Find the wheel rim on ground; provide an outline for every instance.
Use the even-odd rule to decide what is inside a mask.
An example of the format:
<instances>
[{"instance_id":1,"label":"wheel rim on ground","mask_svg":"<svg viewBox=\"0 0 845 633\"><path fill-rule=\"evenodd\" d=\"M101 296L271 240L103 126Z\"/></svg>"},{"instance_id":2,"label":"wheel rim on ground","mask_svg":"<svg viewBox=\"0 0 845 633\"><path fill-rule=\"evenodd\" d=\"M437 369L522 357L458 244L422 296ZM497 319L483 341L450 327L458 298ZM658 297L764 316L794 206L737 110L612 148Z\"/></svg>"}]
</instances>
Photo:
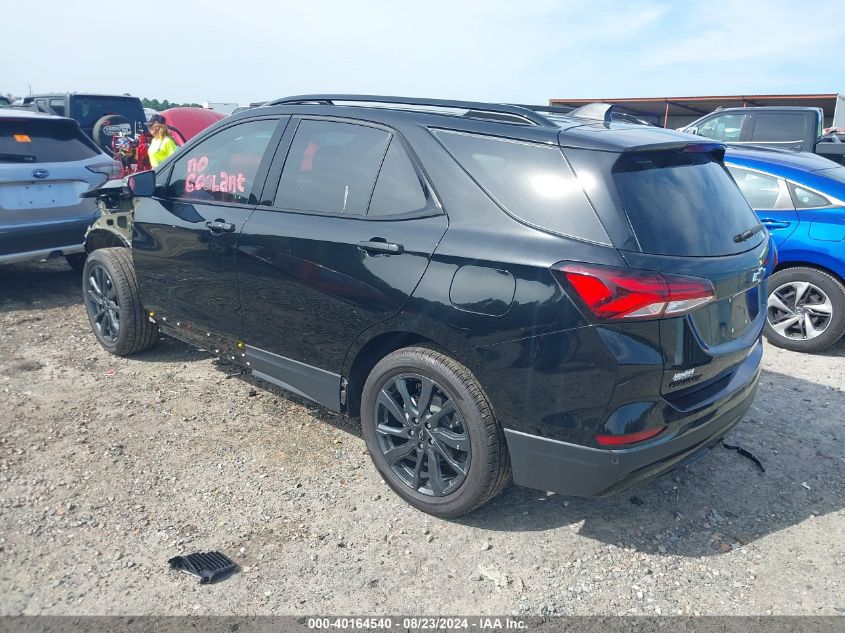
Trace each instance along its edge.
<instances>
[{"instance_id":1,"label":"wheel rim on ground","mask_svg":"<svg viewBox=\"0 0 845 633\"><path fill-rule=\"evenodd\" d=\"M453 493L465 480L469 468L471 451L466 423L452 400L441 386L429 378L418 374L405 373L390 378L379 391L374 414L378 445L390 468L406 486L425 495L440 497Z\"/></svg>"},{"instance_id":2,"label":"wheel rim on ground","mask_svg":"<svg viewBox=\"0 0 845 633\"><path fill-rule=\"evenodd\" d=\"M767 303L767 315L768 323L777 334L791 340L811 340L821 335L830 325L833 315L833 310L831 300L824 291L814 284L804 281L793 281L783 284L770 293Z\"/></svg>"},{"instance_id":3,"label":"wheel rim on ground","mask_svg":"<svg viewBox=\"0 0 845 633\"><path fill-rule=\"evenodd\" d=\"M93 324L102 339L110 344L115 343L120 332L120 312L117 294L112 278L106 269L101 264L94 264L89 270L85 283L86 304Z\"/></svg>"}]
</instances>

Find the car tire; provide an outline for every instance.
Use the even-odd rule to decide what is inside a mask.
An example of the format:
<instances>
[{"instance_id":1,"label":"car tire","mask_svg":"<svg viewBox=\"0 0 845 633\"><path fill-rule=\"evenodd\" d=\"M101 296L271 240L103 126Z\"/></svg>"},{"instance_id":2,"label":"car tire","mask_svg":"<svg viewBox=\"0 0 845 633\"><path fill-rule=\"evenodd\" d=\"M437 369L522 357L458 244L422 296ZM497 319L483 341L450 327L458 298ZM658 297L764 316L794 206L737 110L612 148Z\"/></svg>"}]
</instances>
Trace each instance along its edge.
<instances>
[{"instance_id":1,"label":"car tire","mask_svg":"<svg viewBox=\"0 0 845 633\"><path fill-rule=\"evenodd\" d=\"M392 352L376 364L368 376L362 392L361 413L363 435L374 464L388 485L409 504L429 514L443 518L455 517L470 512L496 496L511 480L511 466L503 432L480 385L468 369L448 356L428 348L410 347Z\"/></svg>"},{"instance_id":2,"label":"car tire","mask_svg":"<svg viewBox=\"0 0 845 633\"><path fill-rule=\"evenodd\" d=\"M65 255L65 258L68 264L73 270L75 272L81 274L84 270L85 263L87 258L87 253L75 253L73 254Z\"/></svg>"},{"instance_id":3,"label":"car tire","mask_svg":"<svg viewBox=\"0 0 845 633\"><path fill-rule=\"evenodd\" d=\"M841 282L826 272L806 267L792 267L775 272L767 282L768 295L766 321L764 333L768 341L775 346L794 351L813 353L822 351L839 341L845 332L845 288Z\"/></svg>"},{"instance_id":4,"label":"car tire","mask_svg":"<svg viewBox=\"0 0 845 633\"><path fill-rule=\"evenodd\" d=\"M125 248L107 248L96 250L89 255L84 267L82 283L84 301L93 332L102 346L109 352L118 356L126 356L147 350L157 342L158 326L150 321L140 302L140 296L131 251Z\"/></svg>"},{"instance_id":5,"label":"car tire","mask_svg":"<svg viewBox=\"0 0 845 633\"><path fill-rule=\"evenodd\" d=\"M132 122L124 116L116 114L110 115L105 115L96 121L92 129L92 137L95 143L108 155L113 157L114 153L112 145L112 140L115 134L108 133L113 126L127 126L131 134L132 128Z\"/></svg>"}]
</instances>

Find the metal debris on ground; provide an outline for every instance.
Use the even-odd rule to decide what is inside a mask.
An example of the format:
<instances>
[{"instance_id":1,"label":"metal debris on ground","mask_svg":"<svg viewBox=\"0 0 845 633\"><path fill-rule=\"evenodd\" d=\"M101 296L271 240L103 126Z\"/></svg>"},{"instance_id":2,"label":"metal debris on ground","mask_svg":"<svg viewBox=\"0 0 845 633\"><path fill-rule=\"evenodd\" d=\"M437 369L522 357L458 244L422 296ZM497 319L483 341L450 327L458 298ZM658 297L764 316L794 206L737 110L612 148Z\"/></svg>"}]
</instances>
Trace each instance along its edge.
<instances>
[{"instance_id":1,"label":"metal debris on ground","mask_svg":"<svg viewBox=\"0 0 845 633\"><path fill-rule=\"evenodd\" d=\"M749 451L741 447L734 445L730 445L722 441L721 445L726 449L736 451L740 455L749 459L755 463L764 474L766 472L764 467L761 461Z\"/></svg>"},{"instance_id":2,"label":"metal debris on ground","mask_svg":"<svg viewBox=\"0 0 845 633\"><path fill-rule=\"evenodd\" d=\"M193 553L186 556L177 556L168 560L170 567L175 570L199 577L200 584L208 584L221 579L239 570L238 565L222 553L215 551L201 553Z\"/></svg>"}]
</instances>

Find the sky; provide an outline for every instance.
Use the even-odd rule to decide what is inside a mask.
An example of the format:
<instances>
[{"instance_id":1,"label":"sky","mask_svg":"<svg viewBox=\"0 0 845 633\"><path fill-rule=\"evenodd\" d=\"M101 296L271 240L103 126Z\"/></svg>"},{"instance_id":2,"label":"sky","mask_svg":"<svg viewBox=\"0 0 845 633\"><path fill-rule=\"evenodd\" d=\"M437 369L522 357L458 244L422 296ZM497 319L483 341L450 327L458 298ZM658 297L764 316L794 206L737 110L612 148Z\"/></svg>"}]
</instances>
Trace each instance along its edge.
<instances>
[{"instance_id":1,"label":"sky","mask_svg":"<svg viewBox=\"0 0 845 633\"><path fill-rule=\"evenodd\" d=\"M845 42L840 29L845 0L628 0L482 0L368 1L179 0L130 3L98 0L5 2L0 23L0 94L63 91L122 93L174 102L254 102L290 95L317 93L358 93L546 104L550 98L594 98L826 92L845 92Z\"/></svg>"}]
</instances>

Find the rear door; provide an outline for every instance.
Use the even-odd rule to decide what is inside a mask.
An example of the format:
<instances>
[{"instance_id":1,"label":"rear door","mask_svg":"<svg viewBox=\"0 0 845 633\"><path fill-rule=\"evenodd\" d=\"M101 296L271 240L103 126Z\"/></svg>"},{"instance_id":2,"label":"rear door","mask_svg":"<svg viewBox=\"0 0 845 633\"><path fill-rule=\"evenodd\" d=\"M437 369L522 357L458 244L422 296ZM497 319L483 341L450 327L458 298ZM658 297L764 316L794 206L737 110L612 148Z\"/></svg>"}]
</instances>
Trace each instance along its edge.
<instances>
[{"instance_id":1,"label":"rear door","mask_svg":"<svg viewBox=\"0 0 845 633\"><path fill-rule=\"evenodd\" d=\"M247 358L258 375L337 410L339 406L341 365L351 343L361 331L398 313L423 275L431 255L447 227L447 221L408 146L395 131L365 123L335 119L305 118L293 121L286 136L289 147L285 158L281 150L268 178L271 206L258 208L245 224L238 249L238 281L243 309L243 332Z\"/></svg>"},{"instance_id":2,"label":"rear door","mask_svg":"<svg viewBox=\"0 0 845 633\"><path fill-rule=\"evenodd\" d=\"M163 325L182 328L186 336L213 334L227 340L237 338L242 328L235 267L238 236L247 218L255 207L272 155L285 121L277 117L263 117L233 124L219 130L180 152L166 164L160 175L168 183L153 197L139 199L134 217L133 257L139 280L142 302L146 309L155 311Z\"/></svg>"},{"instance_id":3,"label":"rear door","mask_svg":"<svg viewBox=\"0 0 845 633\"><path fill-rule=\"evenodd\" d=\"M799 215L796 211L785 180L762 172L734 165L728 164L728 169L751 207L757 214L761 222L769 231L775 243L779 247L794 233L800 221Z\"/></svg>"},{"instance_id":4,"label":"rear door","mask_svg":"<svg viewBox=\"0 0 845 633\"><path fill-rule=\"evenodd\" d=\"M72 120L30 116L26 117L0 117L0 256L82 245L85 228L94 220L95 206L92 200L80 200L81 194L106 181L106 175L87 168L107 165L112 161L100 152Z\"/></svg>"}]
</instances>

